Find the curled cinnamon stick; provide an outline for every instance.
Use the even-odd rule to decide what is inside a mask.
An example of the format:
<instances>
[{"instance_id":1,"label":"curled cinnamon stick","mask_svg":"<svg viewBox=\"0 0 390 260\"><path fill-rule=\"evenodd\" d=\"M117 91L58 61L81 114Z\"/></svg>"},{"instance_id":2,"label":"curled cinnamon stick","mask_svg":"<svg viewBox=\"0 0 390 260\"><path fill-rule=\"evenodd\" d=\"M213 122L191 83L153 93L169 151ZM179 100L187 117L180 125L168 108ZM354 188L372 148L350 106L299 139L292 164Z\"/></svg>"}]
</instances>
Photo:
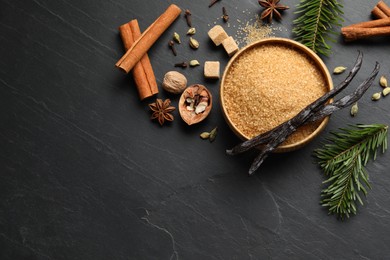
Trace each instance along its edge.
<instances>
[{"instance_id":1,"label":"curled cinnamon stick","mask_svg":"<svg viewBox=\"0 0 390 260\"><path fill-rule=\"evenodd\" d=\"M147 53L145 53L145 54L141 59L140 61L144 70L147 79L149 84L152 95L153 95L158 93L158 88L156 80L151 64L149 57ZM129 23L133 36L134 40L140 39L141 35L141 31L137 20L133 20L129 22Z\"/></svg>"},{"instance_id":2,"label":"curled cinnamon stick","mask_svg":"<svg viewBox=\"0 0 390 260\"><path fill-rule=\"evenodd\" d=\"M382 0L377 3L377 5L373 8L372 12L371 12L374 17L381 19L381 18L385 18L390 17L390 7L385 3Z\"/></svg>"},{"instance_id":3,"label":"curled cinnamon stick","mask_svg":"<svg viewBox=\"0 0 390 260\"><path fill-rule=\"evenodd\" d=\"M117 67L128 73L147 52L150 48L158 39L163 33L173 22L180 14L181 10L177 5L171 4L167 9L154 23L150 25L147 29L135 43L129 48L125 54L116 64Z\"/></svg>"},{"instance_id":4,"label":"curled cinnamon stick","mask_svg":"<svg viewBox=\"0 0 390 260\"><path fill-rule=\"evenodd\" d=\"M388 17L384 18L375 20L362 22L354 24L348 26L346 27L353 28L351 27L360 28L376 28L390 26L390 17Z\"/></svg>"},{"instance_id":5,"label":"curled cinnamon stick","mask_svg":"<svg viewBox=\"0 0 390 260\"><path fill-rule=\"evenodd\" d=\"M389 17L377 6L375 6L371 12L374 17L380 19Z\"/></svg>"},{"instance_id":6,"label":"curled cinnamon stick","mask_svg":"<svg viewBox=\"0 0 390 260\"><path fill-rule=\"evenodd\" d=\"M141 59L134 67L132 72L135 83L137 87L138 93L141 100L142 100L155 94L158 93L157 85L150 61L146 53ZM141 35L137 20L133 20L128 23L124 24L119 27L119 32L125 48L125 50L128 50L139 36L137 35L137 29Z\"/></svg>"},{"instance_id":7,"label":"curled cinnamon stick","mask_svg":"<svg viewBox=\"0 0 390 260\"><path fill-rule=\"evenodd\" d=\"M353 27L347 26L349 27L343 27L341 30L344 40L348 42L356 40L361 39L367 38L375 36L390 36L390 26L382 27L371 28L357 27Z\"/></svg>"}]
</instances>

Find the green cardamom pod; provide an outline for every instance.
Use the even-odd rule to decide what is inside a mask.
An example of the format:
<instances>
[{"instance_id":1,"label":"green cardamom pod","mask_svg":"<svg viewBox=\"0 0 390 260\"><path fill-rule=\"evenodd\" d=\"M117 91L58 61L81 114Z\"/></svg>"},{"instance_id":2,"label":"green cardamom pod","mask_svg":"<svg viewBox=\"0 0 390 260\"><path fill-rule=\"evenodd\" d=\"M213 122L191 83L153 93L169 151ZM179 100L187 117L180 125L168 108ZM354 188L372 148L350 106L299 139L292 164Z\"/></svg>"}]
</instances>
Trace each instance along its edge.
<instances>
[{"instance_id":1,"label":"green cardamom pod","mask_svg":"<svg viewBox=\"0 0 390 260\"><path fill-rule=\"evenodd\" d=\"M210 133L208 132L204 132L200 134L200 137L203 139L208 139L210 137Z\"/></svg>"},{"instance_id":2,"label":"green cardamom pod","mask_svg":"<svg viewBox=\"0 0 390 260\"><path fill-rule=\"evenodd\" d=\"M390 87L385 87L387 88L384 88L382 92L383 96L388 96L386 95L390 94Z\"/></svg>"},{"instance_id":3,"label":"green cardamom pod","mask_svg":"<svg viewBox=\"0 0 390 260\"><path fill-rule=\"evenodd\" d=\"M190 66L193 67L201 65L200 64L198 60L191 60L189 63Z\"/></svg>"},{"instance_id":4,"label":"green cardamom pod","mask_svg":"<svg viewBox=\"0 0 390 260\"><path fill-rule=\"evenodd\" d=\"M388 87L388 85L387 80L385 76L381 76L380 81L380 86L384 87L384 88Z\"/></svg>"},{"instance_id":5,"label":"green cardamom pod","mask_svg":"<svg viewBox=\"0 0 390 260\"><path fill-rule=\"evenodd\" d=\"M374 93L371 98L373 101L376 101L380 99L381 97L381 92L376 92L378 93Z\"/></svg>"},{"instance_id":6,"label":"green cardamom pod","mask_svg":"<svg viewBox=\"0 0 390 260\"><path fill-rule=\"evenodd\" d=\"M212 142L215 140L215 139L217 135L217 127L216 127L210 132L209 141Z\"/></svg>"},{"instance_id":7,"label":"green cardamom pod","mask_svg":"<svg viewBox=\"0 0 390 260\"><path fill-rule=\"evenodd\" d=\"M187 35L194 35L196 33L196 29L194 27L190 28L187 32Z\"/></svg>"},{"instance_id":8,"label":"green cardamom pod","mask_svg":"<svg viewBox=\"0 0 390 260\"><path fill-rule=\"evenodd\" d=\"M173 38L176 42L180 44L181 43L180 36L177 32L174 32Z\"/></svg>"},{"instance_id":9,"label":"green cardamom pod","mask_svg":"<svg viewBox=\"0 0 390 260\"><path fill-rule=\"evenodd\" d=\"M340 66L339 66L335 68L333 72L335 74L339 74L343 73L346 69L346 67Z\"/></svg>"},{"instance_id":10,"label":"green cardamom pod","mask_svg":"<svg viewBox=\"0 0 390 260\"><path fill-rule=\"evenodd\" d=\"M350 113L352 117L353 115L353 117L357 115L358 111L358 104L356 101L351 108Z\"/></svg>"},{"instance_id":11,"label":"green cardamom pod","mask_svg":"<svg viewBox=\"0 0 390 260\"><path fill-rule=\"evenodd\" d=\"M191 47L191 48L196 49L200 48L199 47L199 42L195 39L191 37L190 38L189 43Z\"/></svg>"}]
</instances>

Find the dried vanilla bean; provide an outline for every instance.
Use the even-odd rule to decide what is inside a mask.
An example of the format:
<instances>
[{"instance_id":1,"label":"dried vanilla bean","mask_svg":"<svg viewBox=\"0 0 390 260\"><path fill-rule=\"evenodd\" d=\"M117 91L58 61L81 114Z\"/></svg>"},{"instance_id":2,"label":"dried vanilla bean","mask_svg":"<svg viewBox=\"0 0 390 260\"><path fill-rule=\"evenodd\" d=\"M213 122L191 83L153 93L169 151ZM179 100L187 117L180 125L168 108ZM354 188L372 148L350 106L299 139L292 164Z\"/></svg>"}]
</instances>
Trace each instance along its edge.
<instances>
[{"instance_id":1,"label":"dried vanilla bean","mask_svg":"<svg viewBox=\"0 0 390 260\"><path fill-rule=\"evenodd\" d=\"M360 84L358 88L352 93L330 104L325 105L324 107L310 118L309 118L308 122L313 122L332 114L333 113L339 110L349 106L357 102L368 89L372 84L379 71L379 65L377 62L374 70L371 74L370 77Z\"/></svg>"}]
</instances>

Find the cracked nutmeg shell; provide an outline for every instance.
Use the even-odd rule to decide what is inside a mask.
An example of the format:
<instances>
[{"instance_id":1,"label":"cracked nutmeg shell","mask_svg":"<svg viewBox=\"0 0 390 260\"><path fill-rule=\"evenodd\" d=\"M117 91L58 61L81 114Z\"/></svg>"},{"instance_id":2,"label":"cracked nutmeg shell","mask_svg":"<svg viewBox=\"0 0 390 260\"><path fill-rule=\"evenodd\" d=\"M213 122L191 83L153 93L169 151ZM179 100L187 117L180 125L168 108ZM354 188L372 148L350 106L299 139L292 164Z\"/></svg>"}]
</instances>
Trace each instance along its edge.
<instances>
[{"instance_id":1,"label":"cracked nutmeg shell","mask_svg":"<svg viewBox=\"0 0 390 260\"><path fill-rule=\"evenodd\" d=\"M188 125L192 125L200 122L204 120L209 114L212 108L212 96L209 90L204 86L199 84L195 84L186 88L183 92L180 98L178 106L180 116Z\"/></svg>"}]
</instances>

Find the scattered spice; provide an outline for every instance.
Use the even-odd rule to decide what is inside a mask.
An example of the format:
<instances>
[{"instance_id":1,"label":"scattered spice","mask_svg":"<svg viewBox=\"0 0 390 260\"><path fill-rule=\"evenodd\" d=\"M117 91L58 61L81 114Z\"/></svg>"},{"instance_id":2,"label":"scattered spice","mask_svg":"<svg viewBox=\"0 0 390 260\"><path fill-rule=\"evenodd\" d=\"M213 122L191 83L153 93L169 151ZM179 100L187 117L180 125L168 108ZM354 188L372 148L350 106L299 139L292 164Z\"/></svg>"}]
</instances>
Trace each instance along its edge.
<instances>
[{"instance_id":1,"label":"scattered spice","mask_svg":"<svg viewBox=\"0 0 390 260\"><path fill-rule=\"evenodd\" d=\"M149 104L149 107L153 113L152 112L151 120L157 119L159 123L162 127L165 121L173 121L174 119L173 115L171 114L175 109L175 107L171 106L170 105L171 102L169 98L164 101L161 99L156 99L156 102Z\"/></svg>"},{"instance_id":2,"label":"scattered spice","mask_svg":"<svg viewBox=\"0 0 390 260\"><path fill-rule=\"evenodd\" d=\"M356 101L352 106L350 112L351 116L353 117L357 115L358 111L358 104Z\"/></svg>"},{"instance_id":3,"label":"scattered spice","mask_svg":"<svg viewBox=\"0 0 390 260\"><path fill-rule=\"evenodd\" d=\"M177 56L177 52L175 47L174 44L174 40L173 42L172 40L168 42L168 44L170 48L171 49L174 56Z\"/></svg>"},{"instance_id":4,"label":"scattered spice","mask_svg":"<svg viewBox=\"0 0 390 260\"><path fill-rule=\"evenodd\" d=\"M216 126L210 133L209 140L211 142L213 142L215 139L217 135L218 129Z\"/></svg>"},{"instance_id":5,"label":"scattered spice","mask_svg":"<svg viewBox=\"0 0 390 260\"><path fill-rule=\"evenodd\" d=\"M216 126L215 128L210 131L212 132L204 132L200 134L200 138L204 139L204 140L208 139L210 142L210 143L214 141L217 135L218 129Z\"/></svg>"},{"instance_id":6,"label":"scattered spice","mask_svg":"<svg viewBox=\"0 0 390 260\"><path fill-rule=\"evenodd\" d=\"M190 37L189 41L189 45L192 47L190 48L197 49L199 48L199 42L195 39L192 37Z\"/></svg>"},{"instance_id":7,"label":"scattered spice","mask_svg":"<svg viewBox=\"0 0 390 260\"><path fill-rule=\"evenodd\" d=\"M337 67L333 70L334 75L335 74L339 74L343 73L346 69L346 67L340 66L339 66Z\"/></svg>"},{"instance_id":8,"label":"scattered spice","mask_svg":"<svg viewBox=\"0 0 390 260\"><path fill-rule=\"evenodd\" d=\"M179 44L181 44L180 35L176 32L174 32L173 37L174 40Z\"/></svg>"},{"instance_id":9,"label":"scattered spice","mask_svg":"<svg viewBox=\"0 0 390 260\"><path fill-rule=\"evenodd\" d=\"M378 93L374 93L371 98L373 101L378 101L381 97L381 92L376 92Z\"/></svg>"},{"instance_id":10,"label":"scattered spice","mask_svg":"<svg viewBox=\"0 0 390 260\"><path fill-rule=\"evenodd\" d=\"M261 19L263 20L267 20L269 24L270 23L271 23L274 16L277 20L281 20L282 18L280 11L283 11L290 8L288 6L279 4L279 1L281 0L260 0L258 1L261 6L265 8L265 9L261 14Z\"/></svg>"},{"instance_id":11,"label":"scattered spice","mask_svg":"<svg viewBox=\"0 0 390 260\"><path fill-rule=\"evenodd\" d=\"M201 65L200 64L198 60L191 60L189 63L190 66L193 67Z\"/></svg>"},{"instance_id":12,"label":"scattered spice","mask_svg":"<svg viewBox=\"0 0 390 260\"><path fill-rule=\"evenodd\" d=\"M381 76L380 81L380 86L384 87L384 88L388 87L387 78L385 76Z\"/></svg>"},{"instance_id":13,"label":"scattered spice","mask_svg":"<svg viewBox=\"0 0 390 260\"><path fill-rule=\"evenodd\" d=\"M174 68L175 67L187 68L188 66L187 62L180 62L182 63L178 63L174 64Z\"/></svg>"},{"instance_id":14,"label":"scattered spice","mask_svg":"<svg viewBox=\"0 0 390 260\"><path fill-rule=\"evenodd\" d=\"M194 27L190 28L187 32L187 35L194 35L196 33L196 29Z\"/></svg>"},{"instance_id":15,"label":"scattered spice","mask_svg":"<svg viewBox=\"0 0 390 260\"><path fill-rule=\"evenodd\" d=\"M228 22L229 18L229 14L228 16L227 11L225 7L222 7L223 19L225 23Z\"/></svg>"},{"instance_id":16,"label":"scattered spice","mask_svg":"<svg viewBox=\"0 0 390 260\"><path fill-rule=\"evenodd\" d=\"M200 138L204 139L208 139L210 137L210 133L208 132L204 132L200 134Z\"/></svg>"},{"instance_id":17,"label":"scattered spice","mask_svg":"<svg viewBox=\"0 0 390 260\"><path fill-rule=\"evenodd\" d=\"M382 93L384 97L388 95L389 93L390 95L390 87L387 87L383 89Z\"/></svg>"},{"instance_id":18,"label":"scattered spice","mask_svg":"<svg viewBox=\"0 0 390 260\"><path fill-rule=\"evenodd\" d=\"M211 7L219 1L221 0L211 0L211 1L208 7L210 8Z\"/></svg>"},{"instance_id":19,"label":"scattered spice","mask_svg":"<svg viewBox=\"0 0 390 260\"><path fill-rule=\"evenodd\" d=\"M192 15L189 9L186 9L185 11L185 15L184 13L186 19L187 25L190 27L192 27L192 23L191 16Z\"/></svg>"}]
</instances>

